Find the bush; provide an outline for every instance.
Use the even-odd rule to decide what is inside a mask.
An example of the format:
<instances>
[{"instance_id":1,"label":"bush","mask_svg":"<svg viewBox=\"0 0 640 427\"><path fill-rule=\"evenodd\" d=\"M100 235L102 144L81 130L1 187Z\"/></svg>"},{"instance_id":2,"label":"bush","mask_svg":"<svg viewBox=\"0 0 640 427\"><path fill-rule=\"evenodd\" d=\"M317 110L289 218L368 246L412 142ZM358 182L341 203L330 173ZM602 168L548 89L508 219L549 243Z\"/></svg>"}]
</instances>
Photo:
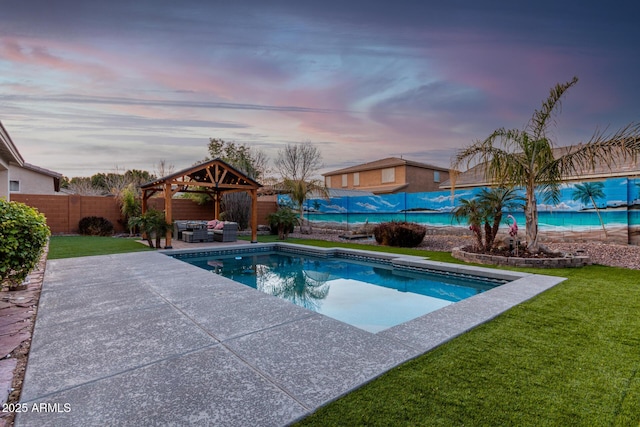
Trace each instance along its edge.
<instances>
[{"instance_id":1,"label":"bush","mask_svg":"<svg viewBox=\"0 0 640 427\"><path fill-rule=\"evenodd\" d=\"M91 216L82 218L79 222L79 232L81 235L104 236L109 236L113 235L114 231L114 227L112 223L107 219L102 217Z\"/></svg>"},{"instance_id":2,"label":"bush","mask_svg":"<svg viewBox=\"0 0 640 427\"><path fill-rule=\"evenodd\" d=\"M422 242L426 233L426 228L423 226L415 223L392 221L393 222L380 223L374 227L373 232L375 238L378 244L387 246L404 247L416 247Z\"/></svg>"},{"instance_id":3,"label":"bush","mask_svg":"<svg viewBox=\"0 0 640 427\"><path fill-rule=\"evenodd\" d=\"M280 240L285 240L291 231L292 233L295 225L299 224L299 217L294 211L287 207L283 207L272 213L266 216L272 230L276 229Z\"/></svg>"},{"instance_id":4,"label":"bush","mask_svg":"<svg viewBox=\"0 0 640 427\"><path fill-rule=\"evenodd\" d=\"M0 198L0 281L3 287L7 286L12 289L20 285L31 271L37 264L41 256L51 231L46 224L46 218L36 210L24 204L15 202L9 202Z\"/></svg>"}]
</instances>

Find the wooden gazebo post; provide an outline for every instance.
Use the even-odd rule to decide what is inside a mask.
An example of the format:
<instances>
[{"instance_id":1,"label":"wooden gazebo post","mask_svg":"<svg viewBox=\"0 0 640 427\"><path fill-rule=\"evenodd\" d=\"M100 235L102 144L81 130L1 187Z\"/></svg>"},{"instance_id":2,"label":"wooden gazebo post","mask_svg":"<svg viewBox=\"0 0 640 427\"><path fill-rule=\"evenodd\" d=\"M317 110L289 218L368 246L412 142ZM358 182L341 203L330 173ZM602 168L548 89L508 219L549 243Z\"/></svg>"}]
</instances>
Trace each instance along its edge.
<instances>
[{"instance_id":1,"label":"wooden gazebo post","mask_svg":"<svg viewBox=\"0 0 640 427\"><path fill-rule=\"evenodd\" d=\"M164 186L165 208L165 221L170 224L172 224L172 203L173 197L172 186L170 182L165 182ZM166 233L165 238L165 249L172 249L172 228L169 228Z\"/></svg>"},{"instance_id":2,"label":"wooden gazebo post","mask_svg":"<svg viewBox=\"0 0 640 427\"><path fill-rule=\"evenodd\" d=\"M214 219L218 220L219 218L220 212L221 194L216 190L213 197L214 201Z\"/></svg>"},{"instance_id":3,"label":"wooden gazebo post","mask_svg":"<svg viewBox=\"0 0 640 427\"><path fill-rule=\"evenodd\" d=\"M258 216L257 192L257 189L251 189L250 192L252 206L251 215L251 243L258 243L257 238Z\"/></svg>"}]
</instances>

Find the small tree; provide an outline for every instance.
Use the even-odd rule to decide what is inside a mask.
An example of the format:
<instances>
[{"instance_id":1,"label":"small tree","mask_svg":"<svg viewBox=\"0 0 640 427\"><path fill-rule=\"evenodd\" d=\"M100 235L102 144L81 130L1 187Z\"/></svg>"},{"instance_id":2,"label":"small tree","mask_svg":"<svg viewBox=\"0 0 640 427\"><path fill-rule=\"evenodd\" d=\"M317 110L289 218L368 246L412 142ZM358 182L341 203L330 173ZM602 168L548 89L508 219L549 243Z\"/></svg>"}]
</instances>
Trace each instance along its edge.
<instances>
[{"instance_id":1,"label":"small tree","mask_svg":"<svg viewBox=\"0 0 640 427\"><path fill-rule=\"evenodd\" d=\"M124 219L124 223L128 225L129 231L130 236L133 235L134 229L129 222L129 219L136 216L139 216L141 212L141 205L140 201L136 196L136 191L132 183L121 192L119 200L120 205L121 209L121 213Z\"/></svg>"},{"instance_id":2,"label":"small tree","mask_svg":"<svg viewBox=\"0 0 640 427\"><path fill-rule=\"evenodd\" d=\"M279 151L278 155L275 161L276 166L282 178L284 187L291 198L299 207L300 222L301 232L304 219L304 203L309 194L314 193L319 193L323 198L328 198L328 191L321 180L312 178L322 166L321 154L318 148L310 143L295 144L297 145L289 144ZM311 231L311 224L309 221L309 231Z\"/></svg>"},{"instance_id":3,"label":"small tree","mask_svg":"<svg viewBox=\"0 0 640 427\"><path fill-rule=\"evenodd\" d=\"M50 231L46 223L46 218L36 210L24 204L0 199L0 283L12 290L20 286L30 272L37 264L45 248Z\"/></svg>"},{"instance_id":4,"label":"small tree","mask_svg":"<svg viewBox=\"0 0 640 427\"><path fill-rule=\"evenodd\" d=\"M208 147L208 156L204 159L206 161L218 158L232 166L245 174L250 178L258 180L266 173L268 160L265 154L261 151L244 144L240 144L232 142L227 142L221 139L211 138ZM247 228L249 224L249 214L251 210L251 198L245 193L239 192L237 193L230 193L222 195L222 206L226 220L237 222L241 229ZM196 201L199 204L204 204L211 200L211 192L209 188L201 187L202 193L190 193L184 196Z\"/></svg>"},{"instance_id":5,"label":"small tree","mask_svg":"<svg viewBox=\"0 0 640 427\"><path fill-rule=\"evenodd\" d=\"M129 220L129 227L139 227L140 232L144 234L150 248L154 247L152 239L155 236L155 248L159 249L161 244L161 238L171 229L172 225L166 222L164 212L151 209L141 215L136 217L131 217Z\"/></svg>"}]
</instances>

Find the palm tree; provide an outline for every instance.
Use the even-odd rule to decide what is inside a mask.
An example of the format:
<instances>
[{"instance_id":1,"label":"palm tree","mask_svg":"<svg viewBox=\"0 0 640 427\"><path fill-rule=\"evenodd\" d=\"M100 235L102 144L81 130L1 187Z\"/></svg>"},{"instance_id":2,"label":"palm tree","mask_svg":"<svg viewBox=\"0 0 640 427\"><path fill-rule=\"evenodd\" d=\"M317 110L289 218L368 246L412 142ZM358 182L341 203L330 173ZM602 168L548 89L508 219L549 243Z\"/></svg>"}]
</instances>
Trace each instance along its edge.
<instances>
[{"instance_id":1,"label":"palm tree","mask_svg":"<svg viewBox=\"0 0 640 427\"><path fill-rule=\"evenodd\" d=\"M306 181L302 179L284 179L283 184L285 191L289 194L291 198L299 207L300 225L301 231L302 233L302 227L304 223L304 202L311 193L319 193L324 198L329 198L327 189L320 180L312 180ZM308 220L309 232L311 232L311 224Z\"/></svg>"},{"instance_id":2,"label":"palm tree","mask_svg":"<svg viewBox=\"0 0 640 427\"><path fill-rule=\"evenodd\" d=\"M476 237L478 249L483 252L487 252L492 251L503 215L503 210L513 211L521 208L524 200L513 188L497 187L499 188L483 188L475 198L470 200L462 199L460 205L453 209L453 218L459 222L466 218L470 229Z\"/></svg>"},{"instance_id":3,"label":"palm tree","mask_svg":"<svg viewBox=\"0 0 640 427\"><path fill-rule=\"evenodd\" d=\"M167 223L165 219L165 212L151 209L140 216L130 217L128 223L130 227L137 227L147 240L149 247L154 248L152 237L155 237L155 248L160 250L161 238L166 235L167 231L171 229L171 224Z\"/></svg>"},{"instance_id":4,"label":"palm tree","mask_svg":"<svg viewBox=\"0 0 640 427\"><path fill-rule=\"evenodd\" d=\"M459 152L454 159L451 169L458 170L464 163L468 167L473 163L484 164L486 179L496 185L520 187L524 188L526 201L525 210L527 246L530 251L537 252L542 249L538 239L537 191L545 202L559 203L560 192L559 187L564 177L582 173L593 169L600 164L610 168L618 161L630 159L635 160L640 150L640 125L633 123L608 136L597 130L588 143L569 146L562 154L554 149L555 145L548 130L557 111L561 106L561 99L565 92L579 81L575 76L571 81L553 87L548 97L543 103L541 110L536 110L524 130L509 130L502 128L495 130L486 140L479 140Z\"/></svg>"},{"instance_id":5,"label":"palm tree","mask_svg":"<svg viewBox=\"0 0 640 427\"><path fill-rule=\"evenodd\" d=\"M591 203L595 209L606 237L608 236L598 207L595 201L597 199L602 199L606 197L603 191L604 183L602 182L586 182L581 184L576 184L572 195L573 201L579 201L585 205Z\"/></svg>"},{"instance_id":6,"label":"palm tree","mask_svg":"<svg viewBox=\"0 0 640 427\"><path fill-rule=\"evenodd\" d=\"M299 219L296 213L287 207L282 207L278 211L268 214L267 219L271 226L276 228L278 233L278 238L281 240L285 240L288 236L290 231L292 231L295 225L299 223Z\"/></svg>"},{"instance_id":7,"label":"palm tree","mask_svg":"<svg viewBox=\"0 0 640 427\"><path fill-rule=\"evenodd\" d=\"M522 208L524 202L524 198L518 194L514 188L499 187L489 189L483 188L478 196L479 202L484 208L486 217L485 222L485 230L486 250L489 251L493 248L495 239L499 230L500 223L502 222L503 210L512 211L518 210Z\"/></svg>"},{"instance_id":8,"label":"palm tree","mask_svg":"<svg viewBox=\"0 0 640 427\"><path fill-rule=\"evenodd\" d=\"M453 218L459 222L466 219L470 229L476 238L476 245L479 251L484 251L484 245L482 231L482 224L484 220L484 215L483 208L480 204L477 199L461 199L459 205L452 210Z\"/></svg>"}]
</instances>

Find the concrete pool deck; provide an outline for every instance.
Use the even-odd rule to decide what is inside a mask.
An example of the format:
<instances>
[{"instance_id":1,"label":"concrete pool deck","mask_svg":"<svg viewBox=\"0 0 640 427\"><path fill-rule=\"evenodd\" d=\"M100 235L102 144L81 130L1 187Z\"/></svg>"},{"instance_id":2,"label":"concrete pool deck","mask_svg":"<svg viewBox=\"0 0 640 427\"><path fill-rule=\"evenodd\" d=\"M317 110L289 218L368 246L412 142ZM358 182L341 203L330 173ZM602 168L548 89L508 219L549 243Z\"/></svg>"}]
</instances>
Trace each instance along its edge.
<instances>
[{"instance_id":1,"label":"concrete pool deck","mask_svg":"<svg viewBox=\"0 0 640 427\"><path fill-rule=\"evenodd\" d=\"M373 334L307 310L155 251L129 254L48 260L21 399L26 411L17 414L15 426L164 425L286 426L398 365L417 356L486 321L564 280L558 277L514 273L519 279L387 330Z\"/></svg>"}]
</instances>

